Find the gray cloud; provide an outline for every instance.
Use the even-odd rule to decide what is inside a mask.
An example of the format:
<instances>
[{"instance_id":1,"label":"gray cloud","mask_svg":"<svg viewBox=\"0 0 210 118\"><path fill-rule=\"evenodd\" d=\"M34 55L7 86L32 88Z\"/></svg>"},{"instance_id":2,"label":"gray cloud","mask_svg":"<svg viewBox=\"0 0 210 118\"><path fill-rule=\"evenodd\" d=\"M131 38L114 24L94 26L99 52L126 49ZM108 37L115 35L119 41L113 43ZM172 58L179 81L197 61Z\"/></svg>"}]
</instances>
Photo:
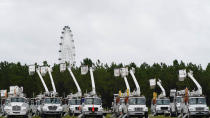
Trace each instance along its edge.
<instances>
[{"instance_id":1,"label":"gray cloud","mask_svg":"<svg viewBox=\"0 0 210 118\"><path fill-rule=\"evenodd\" d=\"M77 56L76 59L78 65L83 58L88 57L94 60L98 59L109 63L113 61L118 62L123 62L127 64L131 62L135 62L138 64L145 62L151 64L155 62L165 62L170 65L174 59L182 60L186 62L192 62L197 64L201 64L205 67L209 62L210 58L208 52L210 49L209 39L210 35L210 0L200 0L178 0L174 1L164 0L58 0L17 0L0 0L0 7L0 61L6 60L9 61L20 61L28 64L36 62L41 63L44 59L51 63L58 63L58 46L61 29L65 25L69 25L72 29L74 36Z\"/></svg>"}]
</instances>

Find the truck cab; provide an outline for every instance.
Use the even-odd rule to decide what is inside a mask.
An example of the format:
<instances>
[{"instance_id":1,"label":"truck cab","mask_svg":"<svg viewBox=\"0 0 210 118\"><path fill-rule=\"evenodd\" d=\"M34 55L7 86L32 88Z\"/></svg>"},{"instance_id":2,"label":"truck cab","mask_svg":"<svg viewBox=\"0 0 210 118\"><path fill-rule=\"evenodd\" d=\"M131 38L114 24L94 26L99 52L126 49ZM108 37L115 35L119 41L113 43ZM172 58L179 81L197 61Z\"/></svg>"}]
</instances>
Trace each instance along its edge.
<instances>
[{"instance_id":1,"label":"truck cab","mask_svg":"<svg viewBox=\"0 0 210 118\"><path fill-rule=\"evenodd\" d=\"M189 98L188 102L183 104L182 108L183 112L188 114L189 118L191 116L197 116L201 117L205 116L209 116L209 109L206 103L206 98L203 96L193 96L189 97Z\"/></svg>"},{"instance_id":2,"label":"truck cab","mask_svg":"<svg viewBox=\"0 0 210 118\"><path fill-rule=\"evenodd\" d=\"M27 117L30 111L30 106L29 108L28 100L24 97L11 97L7 99L5 104L4 109L5 115L9 116L7 117L12 116L23 116Z\"/></svg>"},{"instance_id":3,"label":"truck cab","mask_svg":"<svg viewBox=\"0 0 210 118\"><path fill-rule=\"evenodd\" d=\"M57 97L46 97L44 98L43 99L41 105L40 105L38 110L39 110L40 115L43 116L43 117L48 115L57 116L61 117L63 114L63 109L62 105L61 98Z\"/></svg>"},{"instance_id":4,"label":"truck cab","mask_svg":"<svg viewBox=\"0 0 210 118\"><path fill-rule=\"evenodd\" d=\"M127 117L134 117L138 116L136 117L141 117L145 116L145 118L148 118L148 108L146 106L146 101L145 97L129 97L128 99L128 103L126 104L127 112Z\"/></svg>"},{"instance_id":5,"label":"truck cab","mask_svg":"<svg viewBox=\"0 0 210 118\"><path fill-rule=\"evenodd\" d=\"M81 98L71 98L73 99L69 99L68 102L69 109L69 113L70 117L72 114L73 116L81 114Z\"/></svg>"},{"instance_id":6,"label":"truck cab","mask_svg":"<svg viewBox=\"0 0 210 118\"><path fill-rule=\"evenodd\" d=\"M171 114L170 113L170 100L167 98L160 98L156 99L156 102L152 101L151 107L151 111L153 115L164 115L162 114L167 115Z\"/></svg>"},{"instance_id":7,"label":"truck cab","mask_svg":"<svg viewBox=\"0 0 210 118\"><path fill-rule=\"evenodd\" d=\"M183 97L181 96L173 96L175 97L170 97L170 116L173 116L171 117L175 116L175 117L179 115L181 112L181 104L183 100Z\"/></svg>"},{"instance_id":8,"label":"truck cab","mask_svg":"<svg viewBox=\"0 0 210 118\"><path fill-rule=\"evenodd\" d=\"M83 100L84 102L82 106L82 111L83 117L90 116L96 116L103 117L103 111L102 102L101 98L97 97L85 97Z\"/></svg>"}]
</instances>

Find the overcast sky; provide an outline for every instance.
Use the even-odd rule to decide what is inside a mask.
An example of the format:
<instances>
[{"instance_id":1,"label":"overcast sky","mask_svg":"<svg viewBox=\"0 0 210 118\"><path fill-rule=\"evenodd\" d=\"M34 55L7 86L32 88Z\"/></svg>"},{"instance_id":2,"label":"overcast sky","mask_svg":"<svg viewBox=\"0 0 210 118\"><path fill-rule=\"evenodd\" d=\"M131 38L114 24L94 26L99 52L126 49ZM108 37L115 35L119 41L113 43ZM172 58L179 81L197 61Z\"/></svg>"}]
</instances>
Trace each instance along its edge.
<instances>
[{"instance_id":1,"label":"overcast sky","mask_svg":"<svg viewBox=\"0 0 210 118\"><path fill-rule=\"evenodd\" d=\"M99 59L103 62L111 63L113 61L118 63L121 62L127 64L134 61L138 65L144 62L151 64L155 62L164 62L171 65L174 59L182 60L185 62L192 62L196 64L200 64L205 67L210 61L210 0L0 0L0 61L5 61L15 62L19 61L23 63L30 64L36 62L40 63L44 60L46 60L50 63L58 63L58 54L60 37L63 26L69 25L74 35L76 50L76 61L78 65L84 58L88 57L95 61L95 60Z\"/></svg>"}]
</instances>

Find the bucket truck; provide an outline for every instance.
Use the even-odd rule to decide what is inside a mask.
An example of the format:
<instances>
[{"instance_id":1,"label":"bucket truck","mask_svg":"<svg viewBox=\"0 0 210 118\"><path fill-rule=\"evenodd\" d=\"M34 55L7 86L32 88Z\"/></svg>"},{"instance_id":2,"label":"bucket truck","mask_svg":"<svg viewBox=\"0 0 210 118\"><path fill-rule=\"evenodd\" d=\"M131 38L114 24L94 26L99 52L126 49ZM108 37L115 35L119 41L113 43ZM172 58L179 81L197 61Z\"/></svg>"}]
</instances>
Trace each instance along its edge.
<instances>
[{"instance_id":1,"label":"bucket truck","mask_svg":"<svg viewBox=\"0 0 210 118\"><path fill-rule=\"evenodd\" d=\"M126 91L123 93L122 94L120 90L118 94L114 94L114 100L112 104L112 109L114 110L112 110L117 117L126 113L127 112L126 105L125 107L127 100L128 102L128 98L130 91L130 87L126 76L128 75L128 68L122 68L118 69L119 68L115 69L114 70L114 75L115 77L119 77L120 76L124 78L124 80L126 87Z\"/></svg>"},{"instance_id":2,"label":"bucket truck","mask_svg":"<svg viewBox=\"0 0 210 118\"><path fill-rule=\"evenodd\" d=\"M143 117L148 118L148 108L146 106L146 100L145 96L141 96L140 87L134 74L134 70L133 72L134 69L133 69L129 71L131 72L130 73L132 77L136 87L136 91L134 90L131 94L128 99L128 101L126 105L127 117L134 117L132 116L137 117L135 116L139 117Z\"/></svg>"},{"instance_id":3,"label":"bucket truck","mask_svg":"<svg viewBox=\"0 0 210 118\"><path fill-rule=\"evenodd\" d=\"M82 113L83 117L90 116L96 116L103 117L103 111L102 102L101 98L97 96L95 87L95 83L93 73L93 69L91 66L89 70L90 72L92 87L92 91L90 93L86 94L83 95L86 97L82 98ZM83 75L84 74L83 72L84 70L87 71L87 69L88 71L87 66L83 67L81 67L81 71ZM86 73L88 72L86 72L84 72Z\"/></svg>"},{"instance_id":4,"label":"bucket truck","mask_svg":"<svg viewBox=\"0 0 210 118\"><path fill-rule=\"evenodd\" d=\"M72 77L75 84L77 88L77 93L68 95L66 99L68 100L68 111L70 116L73 115L73 116L81 114L81 100L82 94L81 89L72 71L70 66L68 67L67 68L71 76ZM60 66L60 71L62 72L66 70L66 65L65 63L61 63Z\"/></svg>"},{"instance_id":5,"label":"bucket truck","mask_svg":"<svg viewBox=\"0 0 210 118\"><path fill-rule=\"evenodd\" d=\"M34 73L35 73L35 69L38 75L45 89L45 93L43 94L38 95L36 98L37 108L37 112L40 116L44 117L48 115L52 115L61 117L63 114L63 109L61 99L60 97L57 97L57 93L54 82L52 76L51 72L51 68L49 67L43 66L39 68L37 68L36 70L34 65L31 66L33 67L29 67L29 74ZM53 89L50 93L44 81L42 76L44 76L48 71L49 75Z\"/></svg>"},{"instance_id":6,"label":"bucket truck","mask_svg":"<svg viewBox=\"0 0 210 118\"><path fill-rule=\"evenodd\" d=\"M7 98L7 90L0 90L0 115L4 115L4 109L3 111L5 103L5 102Z\"/></svg>"},{"instance_id":7,"label":"bucket truck","mask_svg":"<svg viewBox=\"0 0 210 118\"><path fill-rule=\"evenodd\" d=\"M177 93L179 93L180 92L175 89L171 89L170 92L170 116L173 117L177 117L181 112L181 102L183 99L183 97Z\"/></svg>"},{"instance_id":8,"label":"bucket truck","mask_svg":"<svg viewBox=\"0 0 210 118\"><path fill-rule=\"evenodd\" d=\"M157 99L157 93L154 92L153 94L153 98L151 102L151 111L154 116L157 115L163 114L165 115L169 115L170 113L170 102L169 98L166 97L165 89L163 87L161 83L161 80L159 80L158 79L157 84L160 88L162 92L161 93L158 97ZM150 85L151 87L151 82Z\"/></svg>"},{"instance_id":9,"label":"bucket truck","mask_svg":"<svg viewBox=\"0 0 210 118\"><path fill-rule=\"evenodd\" d=\"M70 67L69 66L68 70L73 79L78 91L76 92L78 93L68 95L67 98L68 98L69 112L70 115L77 115L81 114L81 98L82 94L81 89L72 71Z\"/></svg>"},{"instance_id":10,"label":"bucket truck","mask_svg":"<svg viewBox=\"0 0 210 118\"><path fill-rule=\"evenodd\" d=\"M30 109L29 105L28 100L23 93L23 87L14 86L10 86L10 91L8 93L8 98L7 98L3 109L6 116L9 117L13 117L13 116L15 117L20 116L29 117L31 109L30 111Z\"/></svg>"},{"instance_id":11,"label":"bucket truck","mask_svg":"<svg viewBox=\"0 0 210 118\"><path fill-rule=\"evenodd\" d=\"M206 99L204 95L202 93L202 88L195 78L194 79L193 73L192 71L188 72L185 71L187 70L180 70L179 73L179 80L184 81L185 78L188 77L194 82L197 88L197 90L195 91L189 91L187 87L185 90L184 90L177 92L184 97L184 102L185 103L181 104L181 115L187 114L188 117L194 116L201 117L205 116L208 117L209 115L209 109L206 103Z\"/></svg>"}]
</instances>

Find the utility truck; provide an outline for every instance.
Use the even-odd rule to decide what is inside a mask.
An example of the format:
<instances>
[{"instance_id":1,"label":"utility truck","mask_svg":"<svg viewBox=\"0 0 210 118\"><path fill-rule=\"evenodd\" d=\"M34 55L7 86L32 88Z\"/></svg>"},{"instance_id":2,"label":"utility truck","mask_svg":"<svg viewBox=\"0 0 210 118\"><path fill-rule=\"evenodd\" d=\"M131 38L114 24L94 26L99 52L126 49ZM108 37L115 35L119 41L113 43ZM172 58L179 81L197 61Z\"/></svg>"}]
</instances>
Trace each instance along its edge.
<instances>
[{"instance_id":1,"label":"utility truck","mask_svg":"<svg viewBox=\"0 0 210 118\"><path fill-rule=\"evenodd\" d=\"M208 117L209 115L209 109L206 103L206 98L203 94L202 92L202 88L195 78L194 79L193 72L191 71L187 72L186 70L180 70L179 73L179 79L180 81L184 81L185 78L188 77L194 82L198 89L195 91L189 91L187 87L186 89L178 92L182 95L183 95L184 100L182 104L181 105L181 115L183 116L187 115L187 117L198 116L196 117L201 117L205 116Z\"/></svg>"},{"instance_id":2,"label":"utility truck","mask_svg":"<svg viewBox=\"0 0 210 118\"><path fill-rule=\"evenodd\" d=\"M166 97L165 89L163 87L161 83L161 80L159 80L158 79L157 84L161 89L162 92L161 93L157 98L157 94L155 91L153 94L153 98L151 102L151 111L152 115L156 116L157 115L169 115L170 113L170 102L169 98ZM151 79L150 82L150 86L152 87L156 85L156 79Z\"/></svg>"},{"instance_id":3,"label":"utility truck","mask_svg":"<svg viewBox=\"0 0 210 118\"><path fill-rule=\"evenodd\" d=\"M3 111L4 107L7 97L7 90L0 90L0 115L4 115L4 109Z\"/></svg>"},{"instance_id":4,"label":"utility truck","mask_svg":"<svg viewBox=\"0 0 210 118\"><path fill-rule=\"evenodd\" d=\"M181 104L183 100L183 97L179 94L180 92L175 89L171 89L170 92L170 116L173 117L177 117L181 112Z\"/></svg>"},{"instance_id":5,"label":"utility truck","mask_svg":"<svg viewBox=\"0 0 210 118\"><path fill-rule=\"evenodd\" d=\"M92 87L92 91L89 93L84 94L84 98L82 98L82 113L83 117L94 116L103 117L104 110L102 106L102 101L100 97L96 94L95 84L93 72L93 68L91 67L89 68L91 79ZM85 66L81 67L81 74L87 74L88 72L88 66Z\"/></svg>"},{"instance_id":6,"label":"utility truck","mask_svg":"<svg viewBox=\"0 0 210 118\"><path fill-rule=\"evenodd\" d=\"M57 96L58 94L56 90L55 86L51 72L52 70L51 68L47 66L43 66L36 68L35 65L31 65L30 67L29 65L29 73L30 75L35 73L36 71L44 87L46 93L38 95L36 98L37 109L36 112L37 112L36 114L40 115L42 117L49 116L47 115L57 116L61 117L63 114L63 108L61 98ZM47 87L42 76L44 76L48 71L51 82L53 90L53 91L50 92Z\"/></svg>"},{"instance_id":7,"label":"utility truck","mask_svg":"<svg viewBox=\"0 0 210 118\"><path fill-rule=\"evenodd\" d=\"M10 91L8 93L8 98L6 99L6 103L4 105L4 109L3 107L4 112L7 117L13 117L13 116L15 117L20 116L29 117L30 113L30 109L29 105L28 100L23 93L23 87L14 86L10 86Z\"/></svg>"},{"instance_id":8,"label":"utility truck","mask_svg":"<svg viewBox=\"0 0 210 118\"><path fill-rule=\"evenodd\" d=\"M140 87L134 74L135 70L133 67L130 71L128 71L128 68L120 68L118 73L116 69L115 70L115 76L119 76L121 75L124 79L127 88L126 92L121 95L121 91L119 92L119 96L114 96L115 100L114 98L113 110L117 117L118 116L122 113L127 117L148 117L148 108L146 106L146 99L145 97L141 95L140 88ZM130 92L130 87L126 77L129 73L130 72L131 75L135 84L136 88L131 94Z\"/></svg>"},{"instance_id":9,"label":"utility truck","mask_svg":"<svg viewBox=\"0 0 210 118\"><path fill-rule=\"evenodd\" d=\"M78 93L72 94L72 93L68 95L66 99L67 99L68 103L68 109L69 109L68 111L70 116L72 116L73 114L73 116L81 114L81 109L82 105L81 102L82 92L80 87L71 69L71 66L67 67L67 68L70 74L73 79L74 82L76 86L78 91L76 92ZM62 72L66 70L66 65L65 63L61 63L60 66L60 71Z\"/></svg>"},{"instance_id":10,"label":"utility truck","mask_svg":"<svg viewBox=\"0 0 210 118\"><path fill-rule=\"evenodd\" d=\"M120 77L124 78L125 86L126 84L126 89L124 93L123 94L120 90L118 94L114 94L114 99L112 105L112 112L116 115L114 116L119 117L127 113L126 104L127 101L128 103L129 92L130 94L130 88L126 75L128 75L128 68L118 68L114 69L114 76L117 77L122 76Z\"/></svg>"},{"instance_id":11,"label":"utility truck","mask_svg":"<svg viewBox=\"0 0 210 118\"><path fill-rule=\"evenodd\" d=\"M141 94L140 87L134 74L134 73L135 72L133 68L131 71L130 69L130 73L132 77L136 87L136 91L134 90L130 95L128 99L128 103L126 105L127 113L127 117L134 117L132 116L137 117L135 116L139 117L143 117L148 118L148 107L146 105L146 100L145 96L142 96Z\"/></svg>"}]
</instances>

